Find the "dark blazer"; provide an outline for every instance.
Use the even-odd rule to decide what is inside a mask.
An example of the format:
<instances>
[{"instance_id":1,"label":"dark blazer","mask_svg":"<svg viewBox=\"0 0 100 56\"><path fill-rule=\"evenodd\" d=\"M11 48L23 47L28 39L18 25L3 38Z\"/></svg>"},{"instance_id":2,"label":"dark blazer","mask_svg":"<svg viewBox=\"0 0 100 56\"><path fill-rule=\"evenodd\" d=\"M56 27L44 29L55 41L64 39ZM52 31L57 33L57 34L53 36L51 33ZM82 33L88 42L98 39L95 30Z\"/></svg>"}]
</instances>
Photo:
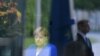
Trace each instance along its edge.
<instances>
[{"instance_id":1,"label":"dark blazer","mask_svg":"<svg viewBox=\"0 0 100 56\"><path fill-rule=\"evenodd\" d=\"M86 45L91 52L92 56L94 56L91 43L89 39L87 38L86 37L87 41L86 43L86 39L85 41L82 35L78 33L77 36L77 41L81 43ZM87 44L87 42L88 42L88 43Z\"/></svg>"},{"instance_id":2,"label":"dark blazer","mask_svg":"<svg viewBox=\"0 0 100 56\"><path fill-rule=\"evenodd\" d=\"M88 46L90 49L92 49L92 46L90 40L88 38L86 38L87 39L87 42L86 41L83 36L81 36L79 33L77 34L77 41L81 42L81 43L84 43L85 45ZM89 43L89 46L88 46ZM87 42L88 42L88 43Z\"/></svg>"},{"instance_id":3,"label":"dark blazer","mask_svg":"<svg viewBox=\"0 0 100 56\"><path fill-rule=\"evenodd\" d=\"M72 41L74 42L71 42L65 45L63 52L63 56L94 56L92 52L86 45L81 42L76 41Z\"/></svg>"}]
</instances>

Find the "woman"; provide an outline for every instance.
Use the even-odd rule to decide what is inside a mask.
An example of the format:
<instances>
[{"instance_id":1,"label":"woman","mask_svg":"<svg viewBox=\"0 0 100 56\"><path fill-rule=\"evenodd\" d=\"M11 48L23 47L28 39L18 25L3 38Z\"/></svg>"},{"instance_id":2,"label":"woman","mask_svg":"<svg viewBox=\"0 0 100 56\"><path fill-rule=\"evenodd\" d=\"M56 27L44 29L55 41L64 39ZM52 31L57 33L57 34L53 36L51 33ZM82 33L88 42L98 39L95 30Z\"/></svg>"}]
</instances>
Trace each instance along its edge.
<instances>
[{"instance_id":1,"label":"woman","mask_svg":"<svg viewBox=\"0 0 100 56\"><path fill-rule=\"evenodd\" d=\"M25 56L57 56L57 51L55 46L51 44L48 44L48 41L47 32L44 28L38 27L40 28L37 28L34 34L35 34L35 39L34 37L35 44L30 46L30 47L25 50L24 55Z\"/></svg>"}]
</instances>

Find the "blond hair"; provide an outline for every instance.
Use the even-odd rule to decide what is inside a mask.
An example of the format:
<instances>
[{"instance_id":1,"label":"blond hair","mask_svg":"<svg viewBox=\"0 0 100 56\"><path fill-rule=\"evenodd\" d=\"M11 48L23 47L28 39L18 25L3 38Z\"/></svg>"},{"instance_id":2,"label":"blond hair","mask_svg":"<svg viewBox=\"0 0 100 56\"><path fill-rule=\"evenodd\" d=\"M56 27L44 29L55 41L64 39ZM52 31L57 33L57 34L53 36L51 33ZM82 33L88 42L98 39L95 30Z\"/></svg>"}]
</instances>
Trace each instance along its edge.
<instances>
[{"instance_id":1,"label":"blond hair","mask_svg":"<svg viewBox=\"0 0 100 56\"><path fill-rule=\"evenodd\" d=\"M44 36L48 36L48 33L46 29L42 27L38 27L34 32L35 35L39 33L43 35Z\"/></svg>"}]
</instances>

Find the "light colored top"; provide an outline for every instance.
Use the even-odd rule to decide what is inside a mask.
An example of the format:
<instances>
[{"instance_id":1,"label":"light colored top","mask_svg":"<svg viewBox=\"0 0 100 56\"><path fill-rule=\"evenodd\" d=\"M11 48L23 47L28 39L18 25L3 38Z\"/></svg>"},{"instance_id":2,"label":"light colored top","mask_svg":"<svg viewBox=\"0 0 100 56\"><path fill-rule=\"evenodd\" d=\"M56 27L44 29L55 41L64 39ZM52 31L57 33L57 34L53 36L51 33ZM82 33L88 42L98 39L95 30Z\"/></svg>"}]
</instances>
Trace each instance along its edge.
<instances>
[{"instance_id":1,"label":"light colored top","mask_svg":"<svg viewBox=\"0 0 100 56\"><path fill-rule=\"evenodd\" d=\"M46 46L42 48L41 48L36 49L38 48L34 45L31 45L31 46L24 50L23 56L57 56L57 51L55 46L50 44L46 45Z\"/></svg>"},{"instance_id":2,"label":"light colored top","mask_svg":"<svg viewBox=\"0 0 100 56\"><path fill-rule=\"evenodd\" d=\"M37 48L36 51L36 56L38 56L40 52L41 52L43 48Z\"/></svg>"}]
</instances>

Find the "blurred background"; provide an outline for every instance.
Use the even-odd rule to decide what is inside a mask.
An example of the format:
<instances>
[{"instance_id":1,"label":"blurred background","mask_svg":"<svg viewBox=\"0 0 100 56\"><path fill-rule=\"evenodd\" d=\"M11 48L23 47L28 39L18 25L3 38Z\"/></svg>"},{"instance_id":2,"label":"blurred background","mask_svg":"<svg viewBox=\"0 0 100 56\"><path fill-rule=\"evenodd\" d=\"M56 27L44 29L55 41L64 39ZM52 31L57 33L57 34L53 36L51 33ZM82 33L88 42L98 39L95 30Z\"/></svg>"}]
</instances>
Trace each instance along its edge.
<instances>
[{"instance_id":1,"label":"blurred background","mask_svg":"<svg viewBox=\"0 0 100 56\"><path fill-rule=\"evenodd\" d=\"M33 33L35 29L37 24L36 25L37 17L40 16L42 18L40 20L42 21L38 21L38 23L42 24L40 25L46 28L47 30L48 28L49 24L48 26L49 22L50 15L51 5L51 0L45 0L43 1L41 0L41 15L36 16L38 15L36 15L37 13L37 3L36 2L38 1L34 0L29 0L25 3L27 4L26 7L26 16L27 14L26 19L26 37L27 35L25 42L25 47L29 47L27 46L33 43L34 43L33 38Z\"/></svg>"},{"instance_id":2,"label":"blurred background","mask_svg":"<svg viewBox=\"0 0 100 56\"><path fill-rule=\"evenodd\" d=\"M100 45L100 36L99 38L100 34L100 0L74 0L74 15L76 19L76 21L78 21L82 19L88 19L90 23L89 22L91 29L91 30L87 35L87 37L89 37L92 43L93 49L95 56L99 56L100 54L99 55L100 50L99 52L100 48L99 49ZM26 5L27 3L26 8L26 16L27 14L26 19L26 38L24 42L24 48L27 48L29 45L34 43L33 38L33 36L34 38L33 33L36 27L37 24L38 26L37 22L40 23L41 25L42 26L48 29L49 22L50 18L50 12L52 3L51 2L53 1L49 0L40 0L41 2L40 1L41 7L40 9L41 13L42 14L38 15L40 18L40 22L39 20L37 21L37 14L36 16L38 9L36 9L38 5L36 4L38 4L36 0L27 0Z\"/></svg>"},{"instance_id":3,"label":"blurred background","mask_svg":"<svg viewBox=\"0 0 100 56\"><path fill-rule=\"evenodd\" d=\"M78 21L79 20L83 19L87 19L91 22L89 22L91 28L91 32L87 34L87 37L89 37L92 43L94 54L95 56L99 56L100 54L99 55L100 50L99 52L100 48L99 49L100 45L100 36L99 38L100 34L100 1L98 0L75 0L75 15Z\"/></svg>"}]
</instances>

